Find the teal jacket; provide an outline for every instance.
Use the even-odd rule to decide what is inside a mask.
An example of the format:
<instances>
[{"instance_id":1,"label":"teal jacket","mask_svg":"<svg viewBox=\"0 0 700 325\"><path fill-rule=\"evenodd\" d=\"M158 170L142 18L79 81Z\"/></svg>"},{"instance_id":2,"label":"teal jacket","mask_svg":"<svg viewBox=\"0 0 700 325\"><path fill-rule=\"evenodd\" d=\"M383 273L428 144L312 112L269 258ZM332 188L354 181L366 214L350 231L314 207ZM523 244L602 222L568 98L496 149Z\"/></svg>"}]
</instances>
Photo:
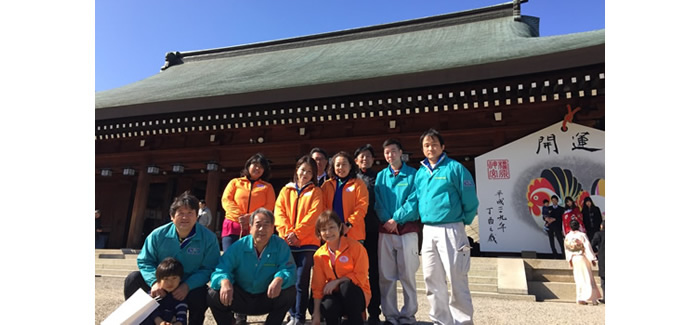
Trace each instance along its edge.
<instances>
[{"instance_id":1,"label":"teal jacket","mask_svg":"<svg viewBox=\"0 0 700 325\"><path fill-rule=\"evenodd\" d=\"M199 223L195 223L195 233L190 241L181 249L176 229L174 224L170 222L153 230L146 239L137 260L138 267L146 283L151 286L156 282L155 272L159 263L167 257L172 257L178 260L184 267L184 275L182 279L188 285L190 290L206 285L216 265L220 255L219 245L215 234Z\"/></svg>"},{"instance_id":2,"label":"teal jacket","mask_svg":"<svg viewBox=\"0 0 700 325\"><path fill-rule=\"evenodd\" d=\"M403 224L408 221L414 221L419 219L417 204L405 204L408 198L415 190L415 182L416 169L403 163L398 175L394 176L391 167L387 167L377 174L374 190L375 192L375 210L379 219L382 224L387 222L388 220L393 219L399 224Z\"/></svg>"},{"instance_id":3,"label":"teal jacket","mask_svg":"<svg viewBox=\"0 0 700 325\"><path fill-rule=\"evenodd\" d=\"M211 276L211 289L220 290L222 279L228 279L232 285L236 284L248 293L255 294L265 293L273 279L278 276L283 278L282 289L294 286L296 281L296 264L293 258L288 244L282 239L276 235L272 235L267 245L263 251L259 260L253 244L253 235L247 235L237 241L225 251Z\"/></svg>"},{"instance_id":4,"label":"teal jacket","mask_svg":"<svg viewBox=\"0 0 700 325\"><path fill-rule=\"evenodd\" d=\"M431 168L427 158L421 162L422 167L416 172L415 183L416 190L406 204L417 201L420 217L423 224L433 225L460 222L470 225L476 214L478 206L478 200L476 195L475 184L471 174L465 167L458 162L448 157L443 153L435 167Z\"/></svg>"}]
</instances>

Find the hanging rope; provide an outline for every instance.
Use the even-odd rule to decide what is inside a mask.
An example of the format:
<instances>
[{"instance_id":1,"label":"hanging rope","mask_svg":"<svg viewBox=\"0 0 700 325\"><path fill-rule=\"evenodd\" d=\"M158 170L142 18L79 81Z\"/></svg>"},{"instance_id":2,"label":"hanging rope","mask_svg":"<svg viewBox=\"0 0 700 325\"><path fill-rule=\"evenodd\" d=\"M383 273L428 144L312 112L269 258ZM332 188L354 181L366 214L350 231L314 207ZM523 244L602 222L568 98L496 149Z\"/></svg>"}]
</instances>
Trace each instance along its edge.
<instances>
[{"instance_id":1,"label":"hanging rope","mask_svg":"<svg viewBox=\"0 0 700 325\"><path fill-rule=\"evenodd\" d=\"M568 113L565 115L561 130L565 132L568 130L566 124L573 121L574 114L581 110L581 106L576 108L572 111L571 107L568 103L567 106Z\"/></svg>"}]
</instances>

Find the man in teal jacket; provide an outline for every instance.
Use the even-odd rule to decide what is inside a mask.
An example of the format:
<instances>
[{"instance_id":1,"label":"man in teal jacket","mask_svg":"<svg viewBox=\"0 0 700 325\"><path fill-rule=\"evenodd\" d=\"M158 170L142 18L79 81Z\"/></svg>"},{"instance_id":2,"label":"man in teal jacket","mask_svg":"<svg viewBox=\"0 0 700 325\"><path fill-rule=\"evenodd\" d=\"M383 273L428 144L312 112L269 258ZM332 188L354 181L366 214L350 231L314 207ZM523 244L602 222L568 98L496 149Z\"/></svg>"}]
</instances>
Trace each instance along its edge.
<instances>
[{"instance_id":1,"label":"man in teal jacket","mask_svg":"<svg viewBox=\"0 0 700 325\"><path fill-rule=\"evenodd\" d=\"M167 293L160 286L156 279L155 272L159 263L167 257L172 257L178 260L184 267L184 274L180 285L172 293L174 298L187 303L189 310L189 324L203 324L206 310L207 282L217 263L220 253L218 242L215 234L205 227L197 223L198 199L186 192L174 200L170 207L171 222L153 230L146 239L137 260L139 271L132 272L125 280L124 293L127 300L137 289L142 289L154 297L165 297Z\"/></svg>"},{"instance_id":2,"label":"man in teal jacket","mask_svg":"<svg viewBox=\"0 0 700 325\"><path fill-rule=\"evenodd\" d=\"M468 170L458 162L448 157L444 152L445 147L443 138L435 129L429 129L419 138L426 159L422 161L415 178L416 193L409 201L417 201L421 221L424 225L422 250L423 262L423 271L428 299L431 305L429 316L434 323L443 324L473 324L473 308L468 283L468 273L470 265L470 248L464 225L473 222L478 206L474 181ZM448 296L447 281L451 282L451 290Z\"/></svg>"},{"instance_id":3,"label":"man in teal jacket","mask_svg":"<svg viewBox=\"0 0 700 325\"><path fill-rule=\"evenodd\" d=\"M380 222L378 248L379 270L379 284L381 295L381 305L386 321L384 325L416 324L415 316L418 306L415 274L419 267L419 234L421 227L416 206L410 204L403 208L404 203L415 190L415 179L416 169L402 162L401 157L403 153L401 143L395 139L387 139L383 145L385 161L390 164L377 175L375 186L375 209ZM397 302L397 278L401 283L404 299L404 306L399 309ZM397 224L394 215L401 215L405 218L417 220L401 224Z\"/></svg>"},{"instance_id":4,"label":"man in teal jacket","mask_svg":"<svg viewBox=\"0 0 700 325\"><path fill-rule=\"evenodd\" d=\"M207 296L207 300L217 324L231 324L233 320L232 312L240 313L248 315L259 315L268 314L265 324L281 324L286 313L295 303L296 295L295 283L296 279L296 264L286 241L273 234L274 230L274 214L265 208L260 208L252 213L250 235L243 237L226 250L211 276L211 287Z\"/></svg>"}]
</instances>

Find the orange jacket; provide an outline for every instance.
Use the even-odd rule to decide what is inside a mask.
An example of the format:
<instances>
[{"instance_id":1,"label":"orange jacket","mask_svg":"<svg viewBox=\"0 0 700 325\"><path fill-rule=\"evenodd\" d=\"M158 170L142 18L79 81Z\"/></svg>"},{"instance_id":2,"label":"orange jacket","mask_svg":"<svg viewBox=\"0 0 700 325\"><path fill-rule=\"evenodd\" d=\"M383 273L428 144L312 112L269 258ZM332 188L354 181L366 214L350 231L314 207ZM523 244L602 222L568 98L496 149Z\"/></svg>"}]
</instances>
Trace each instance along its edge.
<instances>
[{"instance_id":1,"label":"orange jacket","mask_svg":"<svg viewBox=\"0 0 700 325\"><path fill-rule=\"evenodd\" d=\"M259 179L253 183L251 188L251 182L245 177L239 177L231 180L224 190L221 202L223 207L226 212L225 218L238 224L240 215L251 213L258 208L263 207L271 211L274 209L275 201L275 195L273 186L269 183ZM222 232L222 237L229 235Z\"/></svg>"},{"instance_id":2,"label":"orange jacket","mask_svg":"<svg viewBox=\"0 0 700 325\"><path fill-rule=\"evenodd\" d=\"M345 222L349 222L353 225L346 235L349 237L359 241L365 239L365 223L364 219L369 205L369 192L364 182L358 178L354 178L349 180L344 186L342 194L343 211ZM335 179L329 179L321 187L323 194L325 209L333 209L333 203L337 182Z\"/></svg>"},{"instance_id":3,"label":"orange jacket","mask_svg":"<svg viewBox=\"0 0 700 325\"><path fill-rule=\"evenodd\" d=\"M319 215L324 209L321 189L311 184L304 188L300 195L299 195L294 183L290 183L281 189L275 205L275 225L280 237L284 239L289 233L294 232L297 237L300 241L300 246L313 245L317 248L320 244L320 240L315 236L315 225Z\"/></svg>"},{"instance_id":4,"label":"orange jacket","mask_svg":"<svg viewBox=\"0 0 700 325\"><path fill-rule=\"evenodd\" d=\"M317 250L313 257L314 261L311 286L314 299L323 299L323 287L329 282L338 278L347 277L356 285L362 289L365 297L365 305L367 306L371 297L371 293L368 276L369 270L369 262L367 253L363 245L353 239L340 236L340 248L335 253L335 266L331 262L331 256L328 250L328 244L326 243Z\"/></svg>"}]
</instances>

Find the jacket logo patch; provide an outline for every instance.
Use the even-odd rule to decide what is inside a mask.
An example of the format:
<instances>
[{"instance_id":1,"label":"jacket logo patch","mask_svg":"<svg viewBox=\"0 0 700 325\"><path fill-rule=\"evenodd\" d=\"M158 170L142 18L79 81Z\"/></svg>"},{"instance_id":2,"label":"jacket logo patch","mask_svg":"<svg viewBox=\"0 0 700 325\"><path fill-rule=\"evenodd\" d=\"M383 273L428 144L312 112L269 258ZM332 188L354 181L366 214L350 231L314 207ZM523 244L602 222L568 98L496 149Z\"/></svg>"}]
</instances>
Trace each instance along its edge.
<instances>
[{"instance_id":1,"label":"jacket logo patch","mask_svg":"<svg viewBox=\"0 0 700 325\"><path fill-rule=\"evenodd\" d=\"M435 180L444 180L448 179L444 176L440 177L434 177Z\"/></svg>"},{"instance_id":2,"label":"jacket logo patch","mask_svg":"<svg viewBox=\"0 0 700 325\"><path fill-rule=\"evenodd\" d=\"M308 192L302 195L303 196L311 196L312 194L312 192Z\"/></svg>"},{"instance_id":3,"label":"jacket logo patch","mask_svg":"<svg viewBox=\"0 0 700 325\"><path fill-rule=\"evenodd\" d=\"M474 183L470 180L464 180L463 183L464 186L467 187L473 187L474 185Z\"/></svg>"},{"instance_id":4,"label":"jacket logo patch","mask_svg":"<svg viewBox=\"0 0 700 325\"><path fill-rule=\"evenodd\" d=\"M346 256L341 256L339 259L339 261L343 263L347 263L349 260L350 259Z\"/></svg>"},{"instance_id":5,"label":"jacket logo patch","mask_svg":"<svg viewBox=\"0 0 700 325\"><path fill-rule=\"evenodd\" d=\"M348 192L350 192L354 191L355 187L354 185L349 187L345 190Z\"/></svg>"},{"instance_id":6,"label":"jacket logo patch","mask_svg":"<svg viewBox=\"0 0 700 325\"><path fill-rule=\"evenodd\" d=\"M191 247L187 249L187 254L194 255L198 255L200 253L200 249L197 247Z\"/></svg>"},{"instance_id":7,"label":"jacket logo patch","mask_svg":"<svg viewBox=\"0 0 700 325\"><path fill-rule=\"evenodd\" d=\"M401 187L406 186L408 186L408 183L399 183L401 184L397 184L397 186Z\"/></svg>"},{"instance_id":8,"label":"jacket logo patch","mask_svg":"<svg viewBox=\"0 0 700 325\"><path fill-rule=\"evenodd\" d=\"M266 185L262 184L257 184L256 187L259 188L265 188Z\"/></svg>"}]
</instances>

